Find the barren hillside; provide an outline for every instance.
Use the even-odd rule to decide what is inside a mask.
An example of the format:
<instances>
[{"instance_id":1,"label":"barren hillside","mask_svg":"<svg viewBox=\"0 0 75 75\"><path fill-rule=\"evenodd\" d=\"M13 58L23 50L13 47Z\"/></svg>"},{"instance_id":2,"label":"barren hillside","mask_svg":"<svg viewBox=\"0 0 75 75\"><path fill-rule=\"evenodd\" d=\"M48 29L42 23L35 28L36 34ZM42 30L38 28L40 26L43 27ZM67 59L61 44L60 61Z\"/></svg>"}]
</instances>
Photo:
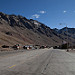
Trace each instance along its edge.
<instances>
[{"instance_id":1,"label":"barren hillside","mask_svg":"<svg viewBox=\"0 0 75 75\"><path fill-rule=\"evenodd\" d=\"M31 20L29 20L22 16L18 15L19 16L13 15L8 15L1 12L0 13L0 46L3 45L7 45L22 44L24 45L31 44L37 45L35 44L40 45L50 45L48 46L58 45L62 43L62 41L61 34L59 37L58 35L55 30L54 30L47 26L42 23L39 22L35 20L29 19ZM72 40L75 40L75 39L72 38Z\"/></svg>"}]
</instances>

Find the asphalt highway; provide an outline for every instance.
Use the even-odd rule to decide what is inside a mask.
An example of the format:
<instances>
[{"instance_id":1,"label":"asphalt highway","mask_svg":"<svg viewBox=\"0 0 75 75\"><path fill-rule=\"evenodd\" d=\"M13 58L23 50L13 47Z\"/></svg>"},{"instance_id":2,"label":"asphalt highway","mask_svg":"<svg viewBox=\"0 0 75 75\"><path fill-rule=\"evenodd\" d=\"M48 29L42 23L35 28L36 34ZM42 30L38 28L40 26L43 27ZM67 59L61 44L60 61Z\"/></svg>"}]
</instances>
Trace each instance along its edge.
<instances>
[{"instance_id":1,"label":"asphalt highway","mask_svg":"<svg viewBox=\"0 0 75 75\"><path fill-rule=\"evenodd\" d=\"M47 49L43 49L39 50L35 50L29 51L25 51L13 54L8 55L10 54L8 54L4 56L0 56L0 75L75 75L75 53L66 52L65 50Z\"/></svg>"}]
</instances>

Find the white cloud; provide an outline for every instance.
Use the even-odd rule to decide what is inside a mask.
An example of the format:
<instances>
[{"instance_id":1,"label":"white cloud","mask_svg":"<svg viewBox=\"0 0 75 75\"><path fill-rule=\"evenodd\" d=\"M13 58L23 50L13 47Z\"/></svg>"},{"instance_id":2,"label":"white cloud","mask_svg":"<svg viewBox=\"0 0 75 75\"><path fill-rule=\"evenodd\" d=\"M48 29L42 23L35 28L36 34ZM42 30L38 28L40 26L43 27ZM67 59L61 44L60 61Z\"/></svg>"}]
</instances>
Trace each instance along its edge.
<instances>
[{"instance_id":1,"label":"white cloud","mask_svg":"<svg viewBox=\"0 0 75 75\"><path fill-rule=\"evenodd\" d=\"M63 13L64 13L68 12L64 10Z\"/></svg>"},{"instance_id":2,"label":"white cloud","mask_svg":"<svg viewBox=\"0 0 75 75\"><path fill-rule=\"evenodd\" d=\"M41 15L35 14L34 15L33 14L31 18L33 18L31 19L37 18L41 17L39 16Z\"/></svg>"},{"instance_id":3,"label":"white cloud","mask_svg":"<svg viewBox=\"0 0 75 75\"><path fill-rule=\"evenodd\" d=\"M46 13L46 11L40 11L41 15L42 14Z\"/></svg>"}]
</instances>

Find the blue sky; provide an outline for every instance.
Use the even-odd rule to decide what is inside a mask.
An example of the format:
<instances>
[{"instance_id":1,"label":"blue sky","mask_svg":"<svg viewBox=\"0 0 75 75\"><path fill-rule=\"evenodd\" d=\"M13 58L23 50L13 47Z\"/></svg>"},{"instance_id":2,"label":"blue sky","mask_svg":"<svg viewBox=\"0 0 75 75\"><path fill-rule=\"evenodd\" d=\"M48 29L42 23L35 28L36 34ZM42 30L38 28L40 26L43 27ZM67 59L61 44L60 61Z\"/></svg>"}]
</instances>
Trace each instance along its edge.
<instances>
[{"instance_id":1,"label":"blue sky","mask_svg":"<svg viewBox=\"0 0 75 75\"><path fill-rule=\"evenodd\" d=\"M21 15L29 19L32 18L32 19L37 20L43 23L52 28L59 28L59 29L66 26L67 23L68 27L75 28L75 0L0 0L0 12L2 12L8 14L12 14ZM62 23L62 25L59 24Z\"/></svg>"}]
</instances>

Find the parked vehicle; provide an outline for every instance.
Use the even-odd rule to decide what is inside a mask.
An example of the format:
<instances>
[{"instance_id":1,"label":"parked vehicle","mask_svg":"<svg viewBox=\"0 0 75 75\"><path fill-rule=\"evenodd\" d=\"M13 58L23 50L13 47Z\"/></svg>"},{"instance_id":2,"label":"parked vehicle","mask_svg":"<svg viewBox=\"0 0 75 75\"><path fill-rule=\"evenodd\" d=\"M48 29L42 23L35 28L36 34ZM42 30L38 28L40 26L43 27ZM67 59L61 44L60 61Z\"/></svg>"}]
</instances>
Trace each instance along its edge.
<instances>
[{"instance_id":1,"label":"parked vehicle","mask_svg":"<svg viewBox=\"0 0 75 75\"><path fill-rule=\"evenodd\" d=\"M14 45L12 48L15 48L13 49L18 50L20 48L19 44Z\"/></svg>"}]
</instances>

